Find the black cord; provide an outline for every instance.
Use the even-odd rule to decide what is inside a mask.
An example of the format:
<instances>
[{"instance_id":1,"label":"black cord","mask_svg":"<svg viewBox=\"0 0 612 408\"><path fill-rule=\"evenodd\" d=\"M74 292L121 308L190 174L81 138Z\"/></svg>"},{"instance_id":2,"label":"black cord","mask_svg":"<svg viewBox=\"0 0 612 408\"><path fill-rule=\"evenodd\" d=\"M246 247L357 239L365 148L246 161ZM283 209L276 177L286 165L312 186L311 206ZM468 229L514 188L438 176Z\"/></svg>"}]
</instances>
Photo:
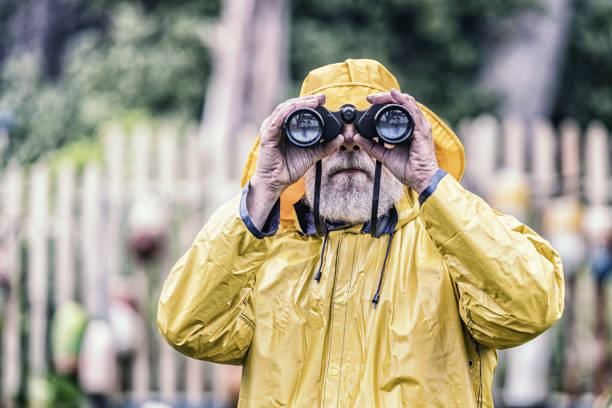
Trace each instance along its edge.
<instances>
[{"instance_id":1,"label":"black cord","mask_svg":"<svg viewBox=\"0 0 612 408\"><path fill-rule=\"evenodd\" d=\"M379 200L380 184L382 165L377 159L376 163L374 180L373 191L373 195L371 215L370 229L370 233L372 237L377 238L377 230L378 210Z\"/></svg>"},{"instance_id":2,"label":"black cord","mask_svg":"<svg viewBox=\"0 0 612 408\"><path fill-rule=\"evenodd\" d=\"M315 226L318 236L327 236L327 229L326 225L324 221L320 216L319 205L320 207L320 190L321 186L322 166L321 160L316 162L315 169L315 181L314 194L313 213Z\"/></svg>"}]
</instances>

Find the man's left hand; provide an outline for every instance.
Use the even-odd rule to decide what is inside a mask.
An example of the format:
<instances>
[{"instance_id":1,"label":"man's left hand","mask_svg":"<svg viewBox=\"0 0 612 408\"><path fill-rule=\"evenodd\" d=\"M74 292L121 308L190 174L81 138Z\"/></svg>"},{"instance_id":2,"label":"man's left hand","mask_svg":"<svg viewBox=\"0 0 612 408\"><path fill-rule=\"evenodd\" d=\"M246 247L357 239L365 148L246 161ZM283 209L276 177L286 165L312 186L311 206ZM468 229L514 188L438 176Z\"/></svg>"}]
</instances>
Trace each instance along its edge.
<instances>
[{"instance_id":1,"label":"man's left hand","mask_svg":"<svg viewBox=\"0 0 612 408\"><path fill-rule=\"evenodd\" d=\"M355 142L371 156L385 165L398 180L420 194L430 183L433 176L439 168L434 146L432 132L432 127L417 104L415 99L410 95L401 93L394 88L390 92L367 96L368 103L385 104L392 103L399 104L408 109L414 119L415 125L411 139L405 143L389 147L358 135L354 137Z\"/></svg>"}]
</instances>

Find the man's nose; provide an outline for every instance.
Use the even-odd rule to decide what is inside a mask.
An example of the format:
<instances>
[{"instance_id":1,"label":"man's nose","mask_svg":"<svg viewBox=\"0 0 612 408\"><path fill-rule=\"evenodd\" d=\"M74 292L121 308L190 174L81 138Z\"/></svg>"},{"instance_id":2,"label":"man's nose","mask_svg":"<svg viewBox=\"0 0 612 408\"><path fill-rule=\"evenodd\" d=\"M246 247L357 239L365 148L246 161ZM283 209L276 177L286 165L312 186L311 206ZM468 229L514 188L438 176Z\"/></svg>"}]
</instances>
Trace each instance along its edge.
<instances>
[{"instance_id":1,"label":"man's nose","mask_svg":"<svg viewBox=\"0 0 612 408\"><path fill-rule=\"evenodd\" d=\"M339 150L344 151L351 151L351 150L355 151L360 150L360 146L356 144L354 140L354 136L358 133L353 123L348 123L344 124L341 133L344 138L344 142L339 148Z\"/></svg>"}]
</instances>

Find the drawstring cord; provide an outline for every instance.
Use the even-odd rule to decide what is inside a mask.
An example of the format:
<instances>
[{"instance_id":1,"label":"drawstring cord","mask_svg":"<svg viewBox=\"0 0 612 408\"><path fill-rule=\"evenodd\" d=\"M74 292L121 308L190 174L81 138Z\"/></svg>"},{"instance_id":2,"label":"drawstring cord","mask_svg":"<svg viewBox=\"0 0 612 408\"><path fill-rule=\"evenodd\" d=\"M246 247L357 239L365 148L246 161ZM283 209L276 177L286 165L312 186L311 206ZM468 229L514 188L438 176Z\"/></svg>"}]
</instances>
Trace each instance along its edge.
<instances>
[{"instance_id":1,"label":"drawstring cord","mask_svg":"<svg viewBox=\"0 0 612 408\"><path fill-rule=\"evenodd\" d=\"M380 292L385 269L394 235L395 232L392 232L389 237L386 252L381 271L376 293L372 299L373 304L375 309L380 297ZM325 235L321 252L319 268L314 278L319 284L322 274L322 270L324 258L325 251L328 239L328 235Z\"/></svg>"},{"instance_id":2,"label":"drawstring cord","mask_svg":"<svg viewBox=\"0 0 612 408\"><path fill-rule=\"evenodd\" d=\"M317 282L317 284L320 280L322 272L323 261L324 259L324 254L328 238L328 235L325 235L321 253L320 260L320 265L317 273L314 278Z\"/></svg>"},{"instance_id":3,"label":"drawstring cord","mask_svg":"<svg viewBox=\"0 0 612 408\"><path fill-rule=\"evenodd\" d=\"M378 238L378 223L377 225L378 217L378 210L379 200L380 186L382 166L381 162L377 160L375 167L375 173L373 187L373 196L371 212L370 231L372 238Z\"/></svg>"},{"instance_id":4,"label":"drawstring cord","mask_svg":"<svg viewBox=\"0 0 612 408\"><path fill-rule=\"evenodd\" d=\"M320 159L315 165L315 180L314 193L313 214L315 227L318 235L321 236L327 236L327 228L326 224L324 220L320 215L320 191L321 183L322 167L322 163Z\"/></svg>"},{"instance_id":5,"label":"drawstring cord","mask_svg":"<svg viewBox=\"0 0 612 408\"><path fill-rule=\"evenodd\" d=\"M374 307L375 309L378 302L379 302L381 286L382 285L383 275L385 270L386 264L390 250L391 245L394 235L395 232L391 232L388 243L386 253L381 271L378 285L377 290L372 300L373 305L374 303Z\"/></svg>"}]
</instances>

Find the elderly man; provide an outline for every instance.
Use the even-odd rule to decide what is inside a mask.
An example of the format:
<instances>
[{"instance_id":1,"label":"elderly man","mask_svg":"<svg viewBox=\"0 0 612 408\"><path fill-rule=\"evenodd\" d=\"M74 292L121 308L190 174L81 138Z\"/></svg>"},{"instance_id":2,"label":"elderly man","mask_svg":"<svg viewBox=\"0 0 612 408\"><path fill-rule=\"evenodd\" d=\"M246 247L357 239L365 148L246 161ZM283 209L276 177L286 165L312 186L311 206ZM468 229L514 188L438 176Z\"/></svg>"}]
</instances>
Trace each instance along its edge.
<instances>
[{"instance_id":1,"label":"elderly man","mask_svg":"<svg viewBox=\"0 0 612 408\"><path fill-rule=\"evenodd\" d=\"M161 333L174 348L194 358L244 366L239 407L492 407L491 384L497 360L495 349L515 346L530 340L551 326L560 316L565 302L561 259L545 240L512 217L499 214L458 183L464 168L463 148L453 132L433 113L399 90L397 80L377 61L351 60L313 70L304 81L300 97L280 104L264 123L245 168L242 193L216 211L169 275L159 300L158 323ZM334 112L347 102L364 111L371 104L401 104L412 114L415 124L411 142L390 147L359 135L353 123L345 123L337 138L305 148L290 145L283 134L283 121L295 109L323 104ZM327 224L328 235L318 236L311 208L314 200L314 164L322 159L320 214ZM384 164L375 237L369 232L375 159Z\"/></svg>"}]
</instances>

